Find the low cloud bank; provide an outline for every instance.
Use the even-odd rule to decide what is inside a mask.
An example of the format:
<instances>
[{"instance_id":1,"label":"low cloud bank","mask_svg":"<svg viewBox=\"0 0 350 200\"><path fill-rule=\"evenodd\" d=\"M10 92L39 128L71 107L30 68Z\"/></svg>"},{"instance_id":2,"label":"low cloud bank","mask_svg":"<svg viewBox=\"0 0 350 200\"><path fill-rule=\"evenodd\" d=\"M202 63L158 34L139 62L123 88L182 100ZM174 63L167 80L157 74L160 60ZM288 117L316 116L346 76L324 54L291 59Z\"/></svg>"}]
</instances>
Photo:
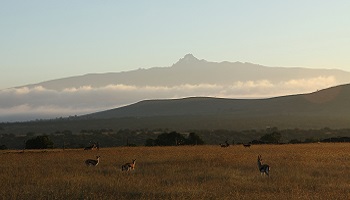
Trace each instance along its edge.
<instances>
[{"instance_id":1,"label":"low cloud bank","mask_svg":"<svg viewBox=\"0 0 350 200\"><path fill-rule=\"evenodd\" d=\"M282 82L274 83L268 80L248 81L244 82L240 81L232 82L232 84L223 85L215 84L185 84L172 87L158 86L144 86L140 87L120 84L116 85L108 85L104 87L94 88L90 86L86 86L77 88L67 88L60 91L50 90L40 86L32 88L25 87L9 89L0 91L0 121L19 121L32 120L44 118L66 117L72 115L80 115L123 106L147 99L159 99L178 98L198 96L229 98L263 98L293 94L307 93L337 85L338 83L332 75L327 77L317 77L309 79L295 79Z\"/></svg>"}]
</instances>

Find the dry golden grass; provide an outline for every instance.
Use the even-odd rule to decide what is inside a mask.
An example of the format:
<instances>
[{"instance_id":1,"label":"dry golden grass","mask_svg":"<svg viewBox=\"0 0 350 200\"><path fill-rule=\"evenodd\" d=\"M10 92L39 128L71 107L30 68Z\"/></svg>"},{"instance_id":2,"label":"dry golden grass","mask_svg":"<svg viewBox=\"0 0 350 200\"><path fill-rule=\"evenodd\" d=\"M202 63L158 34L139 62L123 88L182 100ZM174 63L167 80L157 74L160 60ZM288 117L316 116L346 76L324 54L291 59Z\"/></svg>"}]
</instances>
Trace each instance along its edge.
<instances>
[{"instance_id":1,"label":"dry golden grass","mask_svg":"<svg viewBox=\"0 0 350 200\"><path fill-rule=\"evenodd\" d=\"M0 177L0 198L5 199L350 199L350 143L342 144L311 144L289 145L257 145L247 149L240 145L226 148L215 146L156 147L125 147L102 149L98 151L69 150L27 151L23 153L13 151L1 152ZM261 176L257 167L257 154L261 154L264 161L271 166L271 173L270 177ZM121 172L121 165L132 160L137 158L135 170L128 172ZM95 167L87 167L83 161L89 158L94 159L97 154L101 156L100 164Z\"/></svg>"}]
</instances>

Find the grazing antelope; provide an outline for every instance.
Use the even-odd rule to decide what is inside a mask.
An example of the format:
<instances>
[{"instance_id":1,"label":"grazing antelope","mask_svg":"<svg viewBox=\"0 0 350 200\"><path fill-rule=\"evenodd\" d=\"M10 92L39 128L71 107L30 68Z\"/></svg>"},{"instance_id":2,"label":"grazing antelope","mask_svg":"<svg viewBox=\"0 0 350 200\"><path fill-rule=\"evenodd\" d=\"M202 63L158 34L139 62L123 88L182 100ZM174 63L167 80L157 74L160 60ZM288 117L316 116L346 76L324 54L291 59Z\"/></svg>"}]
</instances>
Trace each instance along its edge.
<instances>
[{"instance_id":1,"label":"grazing antelope","mask_svg":"<svg viewBox=\"0 0 350 200\"><path fill-rule=\"evenodd\" d=\"M244 144L242 145L246 148L250 148L251 146L251 144Z\"/></svg>"},{"instance_id":2,"label":"grazing antelope","mask_svg":"<svg viewBox=\"0 0 350 200\"><path fill-rule=\"evenodd\" d=\"M127 163L123 165L122 166L122 171L130 171L131 169L134 170L135 168L136 159L133 159L131 163Z\"/></svg>"},{"instance_id":3,"label":"grazing antelope","mask_svg":"<svg viewBox=\"0 0 350 200\"><path fill-rule=\"evenodd\" d=\"M229 144L226 139L225 143L221 143L220 146L223 147L229 147Z\"/></svg>"},{"instance_id":4,"label":"grazing antelope","mask_svg":"<svg viewBox=\"0 0 350 200\"><path fill-rule=\"evenodd\" d=\"M85 163L87 166L97 166L99 163L100 156L96 156L96 160L90 159L86 160Z\"/></svg>"},{"instance_id":5,"label":"grazing antelope","mask_svg":"<svg viewBox=\"0 0 350 200\"><path fill-rule=\"evenodd\" d=\"M94 143L93 145L91 145L87 147L84 148L84 150L93 150L97 147L96 146Z\"/></svg>"},{"instance_id":6,"label":"grazing antelope","mask_svg":"<svg viewBox=\"0 0 350 200\"><path fill-rule=\"evenodd\" d=\"M257 162L259 170L261 174L261 175L265 175L265 173L268 177L269 176L270 166L266 164L262 164L262 162L261 155L258 155L258 159Z\"/></svg>"},{"instance_id":7,"label":"grazing antelope","mask_svg":"<svg viewBox=\"0 0 350 200\"><path fill-rule=\"evenodd\" d=\"M96 144L93 144L89 146L84 148L84 150L93 150L97 149L97 148Z\"/></svg>"}]
</instances>

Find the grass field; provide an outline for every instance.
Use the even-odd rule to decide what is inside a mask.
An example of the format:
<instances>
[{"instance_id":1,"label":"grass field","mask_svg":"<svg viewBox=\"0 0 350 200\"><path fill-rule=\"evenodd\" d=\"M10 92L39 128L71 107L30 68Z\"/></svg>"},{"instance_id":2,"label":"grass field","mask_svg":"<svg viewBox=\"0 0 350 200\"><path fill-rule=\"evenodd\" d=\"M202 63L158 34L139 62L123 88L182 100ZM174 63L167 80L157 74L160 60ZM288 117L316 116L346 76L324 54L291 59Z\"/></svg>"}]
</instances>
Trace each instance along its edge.
<instances>
[{"instance_id":1,"label":"grass field","mask_svg":"<svg viewBox=\"0 0 350 200\"><path fill-rule=\"evenodd\" d=\"M70 150L24 151L1 151L0 178L0 198L5 199L350 199L350 143L328 144L321 144L273 145L257 145L247 149L240 145L223 148L216 146L147 147L133 147L103 148L98 151ZM261 176L257 167L257 155L262 154L263 161L271 166L270 177ZM135 170L128 172L121 172L121 165L132 160L137 158ZM100 164L95 167L86 167L83 160L95 158L96 154L101 156Z\"/></svg>"}]
</instances>

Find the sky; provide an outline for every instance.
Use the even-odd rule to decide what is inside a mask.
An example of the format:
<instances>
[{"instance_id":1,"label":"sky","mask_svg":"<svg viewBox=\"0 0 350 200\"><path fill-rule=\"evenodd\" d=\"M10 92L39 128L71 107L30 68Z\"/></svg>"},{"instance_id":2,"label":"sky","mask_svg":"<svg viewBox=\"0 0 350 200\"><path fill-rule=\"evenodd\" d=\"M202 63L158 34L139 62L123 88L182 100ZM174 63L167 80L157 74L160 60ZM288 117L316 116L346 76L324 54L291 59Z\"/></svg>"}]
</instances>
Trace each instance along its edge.
<instances>
[{"instance_id":1,"label":"sky","mask_svg":"<svg viewBox=\"0 0 350 200\"><path fill-rule=\"evenodd\" d=\"M171 66L186 54L191 53L198 58L216 62L226 61L235 62L248 62L269 66L323 68L334 68L350 71L350 1L344 0L331 1L325 0L290 0L286 1L270 0L250 0L242 1L228 0L208 1L204 0L178 1L159 0L139 1L102 1L80 0L71 1L65 0L56 1L52 0L0 0L0 68L1 72L0 90L8 88L60 78L91 73L119 72L143 68Z\"/></svg>"},{"instance_id":2,"label":"sky","mask_svg":"<svg viewBox=\"0 0 350 200\"><path fill-rule=\"evenodd\" d=\"M350 72L350 1L344 0L331 1L327 0L246 0L242 1L230 0L193 0L189 1L149 0L130 1L110 0L97 1L87 0L30 0L0 0L0 121L17 121L85 114L127 105L146 99L181 98L191 96L207 96L227 98L261 98L310 92L340 84L336 76L332 75L293 79L286 79L281 82L274 82L270 80L250 80L246 81L234 80L228 84L211 84L207 83L195 84L182 84L171 87L164 85L151 86L147 85L143 86L128 85L124 83L104 86L99 88L89 86L66 88L59 91L40 86L32 88L22 86L57 79L94 73L118 72L136 70L141 68L168 67L177 62L187 54L193 54L196 58L214 62L245 62L274 67L297 67L327 69L339 69Z\"/></svg>"}]
</instances>

